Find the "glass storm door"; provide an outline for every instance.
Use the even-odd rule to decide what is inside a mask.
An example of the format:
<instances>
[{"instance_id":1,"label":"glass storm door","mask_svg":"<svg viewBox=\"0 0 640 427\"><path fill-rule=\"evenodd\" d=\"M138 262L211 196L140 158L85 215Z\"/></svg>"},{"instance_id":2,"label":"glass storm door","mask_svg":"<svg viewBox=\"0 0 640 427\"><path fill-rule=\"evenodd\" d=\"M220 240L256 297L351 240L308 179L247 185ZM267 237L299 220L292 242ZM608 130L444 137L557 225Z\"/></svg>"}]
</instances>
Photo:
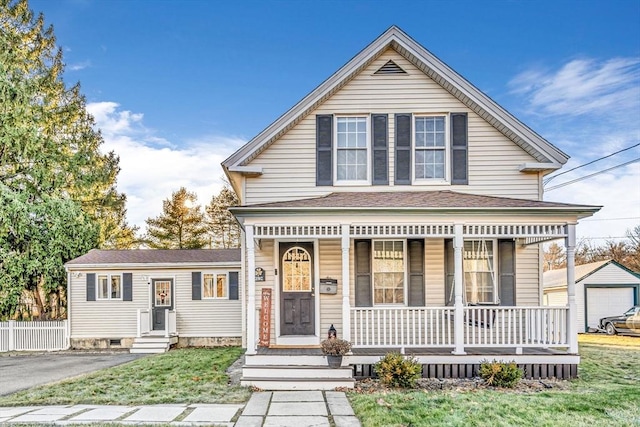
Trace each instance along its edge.
<instances>
[{"instance_id":1,"label":"glass storm door","mask_svg":"<svg viewBox=\"0 0 640 427\"><path fill-rule=\"evenodd\" d=\"M152 279L152 301L153 323L153 330L165 330L165 310L173 310L173 279Z\"/></svg>"},{"instance_id":2,"label":"glass storm door","mask_svg":"<svg viewBox=\"0 0 640 427\"><path fill-rule=\"evenodd\" d=\"M313 272L314 268L313 257L313 243L284 242L279 245L280 265L280 335L315 335L315 312L314 281Z\"/></svg>"}]
</instances>

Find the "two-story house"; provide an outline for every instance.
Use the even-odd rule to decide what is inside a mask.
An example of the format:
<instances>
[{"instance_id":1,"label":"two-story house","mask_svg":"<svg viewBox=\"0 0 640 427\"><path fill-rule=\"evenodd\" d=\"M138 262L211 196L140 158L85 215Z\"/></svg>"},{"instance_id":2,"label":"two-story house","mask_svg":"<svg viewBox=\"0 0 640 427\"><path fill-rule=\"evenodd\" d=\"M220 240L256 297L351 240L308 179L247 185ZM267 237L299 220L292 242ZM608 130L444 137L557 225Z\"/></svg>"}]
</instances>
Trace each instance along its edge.
<instances>
[{"instance_id":1,"label":"two-story house","mask_svg":"<svg viewBox=\"0 0 640 427\"><path fill-rule=\"evenodd\" d=\"M340 337L353 342L353 352L342 363L365 371L387 351L394 350L417 356L428 376L469 376L480 360L497 358L531 366L529 375L568 377L575 374L579 360L574 317L576 313L573 268L576 223L600 208L543 201L542 177L562 167L569 157L533 131L394 25L222 164L242 206L231 209L243 227L243 339L247 349L244 383L276 388L288 365L322 364L318 346L332 324ZM541 242L564 238L568 256L568 306L541 307ZM317 387L302 375L286 388Z\"/></svg>"}]
</instances>

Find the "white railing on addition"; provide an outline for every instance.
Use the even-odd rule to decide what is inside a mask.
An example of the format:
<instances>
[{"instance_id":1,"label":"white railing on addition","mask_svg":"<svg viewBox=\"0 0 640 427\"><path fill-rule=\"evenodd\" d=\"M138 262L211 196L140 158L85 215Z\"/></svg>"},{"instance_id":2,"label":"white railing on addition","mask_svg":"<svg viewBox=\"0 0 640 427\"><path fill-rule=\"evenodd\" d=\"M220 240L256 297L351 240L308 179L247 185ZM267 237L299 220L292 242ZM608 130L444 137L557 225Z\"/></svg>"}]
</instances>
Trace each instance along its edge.
<instances>
[{"instance_id":1,"label":"white railing on addition","mask_svg":"<svg viewBox=\"0 0 640 427\"><path fill-rule=\"evenodd\" d=\"M52 321L11 321L0 322L0 352L15 351L44 351L61 350L69 348L69 339L66 320Z\"/></svg>"},{"instance_id":2,"label":"white railing on addition","mask_svg":"<svg viewBox=\"0 0 640 427\"><path fill-rule=\"evenodd\" d=\"M362 348L407 347L452 347L454 343L454 312L453 307L405 307L399 308L381 307L351 308L351 339L353 346Z\"/></svg>"},{"instance_id":3,"label":"white railing on addition","mask_svg":"<svg viewBox=\"0 0 640 427\"><path fill-rule=\"evenodd\" d=\"M568 347L567 326L568 307L528 307L474 306L464 308L464 347L514 347L518 348L527 347Z\"/></svg>"}]
</instances>

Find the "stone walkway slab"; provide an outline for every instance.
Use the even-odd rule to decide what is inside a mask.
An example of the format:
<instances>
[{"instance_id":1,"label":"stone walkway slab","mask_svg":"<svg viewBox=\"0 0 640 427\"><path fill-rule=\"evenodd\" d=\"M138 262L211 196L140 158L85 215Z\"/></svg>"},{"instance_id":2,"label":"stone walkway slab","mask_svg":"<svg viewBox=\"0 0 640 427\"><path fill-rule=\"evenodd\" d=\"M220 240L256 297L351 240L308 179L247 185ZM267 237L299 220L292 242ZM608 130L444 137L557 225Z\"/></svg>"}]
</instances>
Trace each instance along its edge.
<instances>
[{"instance_id":1,"label":"stone walkway slab","mask_svg":"<svg viewBox=\"0 0 640 427\"><path fill-rule=\"evenodd\" d=\"M327 417L317 416L267 416L263 425L263 427L331 427Z\"/></svg>"},{"instance_id":2,"label":"stone walkway slab","mask_svg":"<svg viewBox=\"0 0 640 427\"><path fill-rule=\"evenodd\" d=\"M112 421L117 419L129 412L137 409L137 407L121 406L110 406L106 407L99 407L82 413L69 419L69 421L76 421L80 422L91 421Z\"/></svg>"},{"instance_id":3,"label":"stone walkway slab","mask_svg":"<svg viewBox=\"0 0 640 427\"><path fill-rule=\"evenodd\" d=\"M186 406L179 406L159 405L150 407L148 406L142 407L131 415L124 419L124 421L141 422L171 422L186 410Z\"/></svg>"},{"instance_id":4,"label":"stone walkway slab","mask_svg":"<svg viewBox=\"0 0 640 427\"><path fill-rule=\"evenodd\" d=\"M243 411L242 416L262 416L266 415L269 404L272 394L271 392L254 392L251 396Z\"/></svg>"},{"instance_id":5,"label":"stone walkway slab","mask_svg":"<svg viewBox=\"0 0 640 427\"><path fill-rule=\"evenodd\" d=\"M272 402L324 402L324 397L322 391L277 391L273 393Z\"/></svg>"},{"instance_id":6,"label":"stone walkway slab","mask_svg":"<svg viewBox=\"0 0 640 427\"><path fill-rule=\"evenodd\" d=\"M188 416L184 418L183 422L230 422L231 420L242 407L242 405L208 405L205 407L196 407Z\"/></svg>"},{"instance_id":7,"label":"stone walkway slab","mask_svg":"<svg viewBox=\"0 0 640 427\"><path fill-rule=\"evenodd\" d=\"M361 424L359 420L354 416L334 416L333 418L335 426L338 427L361 427Z\"/></svg>"},{"instance_id":8,"label":"stone walkway slab","mask_svg":"<svg viewBox=\"0 0 640 427\"><path fill-rule=\"evenodd\" d=\"M326 416L328 415L326 407L323 400L323 402L297 402L293 403L289 402L272 402L267 415L270 416Z\"/></svg>"},{"instance_id":9,"label":"stone walkway slab","mask_svg":"<svg viewBox=\"0 0 640 427\"><path fill-rule=\"evenodd\" d=\"M4 407L0 408L0 416L1 418L10 417L14 417L31 411L35 409L37 409L37 407Z\"/></svg>"},{"instance_id":10,"label":"stone walkway slab","mask_svg":"<svg viewBox=\"0 0 640 427\"><path fill-rule=\"evenodd\" d=\"M238 419L234 427L261 427L263 424L263 417L261 416L247 416L241 415Z\"/></svg>"}]
</instances>

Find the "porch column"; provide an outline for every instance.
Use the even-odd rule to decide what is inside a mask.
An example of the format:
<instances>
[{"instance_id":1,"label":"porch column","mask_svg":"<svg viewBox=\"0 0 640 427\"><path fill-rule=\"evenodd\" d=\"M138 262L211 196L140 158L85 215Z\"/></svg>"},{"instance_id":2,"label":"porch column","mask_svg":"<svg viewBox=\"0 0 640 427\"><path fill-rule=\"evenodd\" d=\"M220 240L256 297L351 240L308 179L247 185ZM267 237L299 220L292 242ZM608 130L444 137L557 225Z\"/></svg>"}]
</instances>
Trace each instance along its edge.
<instances>
[{"instance_id":1,"label":"porch column","mask_svg":"<svg viewBox=\"0 0 640 427\"><path fill-rule=\"evenodd\" d=\"M567 318L567 334L569 346L569 352L573 354L578 354L577 329L577 312L575 284L575 257L576 235L576 224L567 224L567 236L565 239L567 270L568 315Z\"/></svg>"},{"instance_id":2,"label":"porch column","mask_svg":"<svg viewBox=\"0 0 640 427\"><path fill-rule=\"evenodd\" d=\"M342 255L342 322L342 331L343 339L349 341L351 340L350 335L350 272L349 268L350 238L350 224L341 224L342 237L341 241Z\"/></svg>"},{"instance_id":3,"label":"porch column","mask_svg":"<svg viewBox=\"0 0 640 427\"><path fill-rule=\"evenodd\" d=\"M454 303L454 307L455 313L454 318L455 322L454 329L454 341L455 347L452 353L455 355L465 355L464 346L464 327L463 284L463 248L464 244L463 235L463 224L455 224L454 227L454 293L455 298Z\"/></svg>"},{"instance_id":4,"label":"porch column","mask_svg":"<svg viewBox=\"0 0 640 427\"><path fill-rule=\"evenodd\" d=\"M245 228L245 238L247 253L247 272L246 277L248 281L247 316L247 347L246 354L251 355L256 354L256 299L255 270L255 253L254 230L252 225L247 225Z\"/></svg>"}]
</instances>

